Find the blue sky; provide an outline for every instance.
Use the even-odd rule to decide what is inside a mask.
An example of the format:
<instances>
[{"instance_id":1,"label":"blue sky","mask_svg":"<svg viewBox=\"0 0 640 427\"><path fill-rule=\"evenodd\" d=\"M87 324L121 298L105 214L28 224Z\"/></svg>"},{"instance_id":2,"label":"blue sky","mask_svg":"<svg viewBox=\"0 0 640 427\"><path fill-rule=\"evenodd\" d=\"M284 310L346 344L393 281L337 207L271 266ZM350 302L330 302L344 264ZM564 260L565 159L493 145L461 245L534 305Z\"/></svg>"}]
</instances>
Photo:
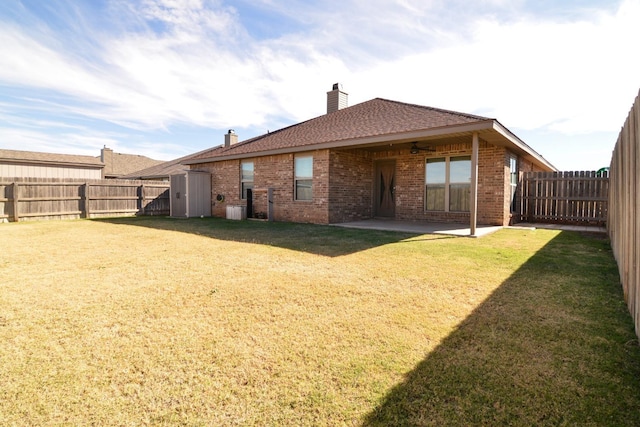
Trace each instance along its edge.
<instances>
[{"instance_id":1,"label":"blue sky","mask_svg":"<svg viewBox=\"0 0 640 427\"><path fill-rule=\"evenodd\" d=\"M221 144L227 129L235 129L241 140L326 113L326 93L336 81L348 92L350 106L377 97L493 117L501 122L561 170L597 169L608 165L618 133L640 88L640 55L636 54L640 31L640 0L395 0L287 1L267 0L1 0L0 5L0 148L75 154L97 155L104 145L121 152L168 160Z\"/></svg>"}]
</instances>

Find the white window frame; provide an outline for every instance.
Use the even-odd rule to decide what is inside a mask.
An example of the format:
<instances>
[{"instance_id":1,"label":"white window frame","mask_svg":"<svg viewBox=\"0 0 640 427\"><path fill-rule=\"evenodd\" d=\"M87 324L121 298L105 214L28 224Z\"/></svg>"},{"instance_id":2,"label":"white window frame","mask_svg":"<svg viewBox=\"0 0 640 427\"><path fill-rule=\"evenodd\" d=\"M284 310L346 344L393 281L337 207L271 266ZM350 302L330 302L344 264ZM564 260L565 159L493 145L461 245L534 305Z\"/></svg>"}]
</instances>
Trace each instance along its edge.
<instances>
[{"instance_id":1,"label":"white window frame","mask_svg":"<svg viewBox=\"0 0 640 427\"><path fill-rule=\"evenodd\" d=\"M451 155L427 157L424 162L425 166L424 187L424 212L444 212L467 213L471 210L461 211L454 211L450 210L450 189L451 183L450 179L451 169L450 164L452 158L466 157L470 157L472 154L459 153L461 154ZM427 178L428 160L433 160L436 159L444 159L445 167L445 181L444 185L445 189L444 200L444 210L439 210L427 209ZM471 175L471 167L469 171Z\"/></svg>"},{"instance_id":2,"label":"white window frame","mask_svg":"<svg viewBox=\"0 0 640 427\"><path fill-rule=\"evenodd\" d=\"M515 212L516 210L515 206L516 192L519 180L519 167L518 158L515 154L510 154L509 159L509 173L510 195L510 212ZM514 164L515 166L515 172L514 169ZM514 180L514 175L515 177L515 183Z\"/></svg>"},{"instance_id":3,"label":"white window frame","mask_svg":"<svg viewBox=\"0 0 640 427\"><path fill-rule=\"evenodd\" d=\"M294 200L297 201L308 202L313 200L313 155L309 154L305 154L303 155L298 155L294 157ZM310 159L311 163L311 176L306 176L300 175L297 167L298 161L303 159ZM310 194L312 195L308 198L298 198L298 186L300 181L310 181L311 187Z\"/></svg>"},{"instance_id":4,"label":"white window frame","mask_svg":"<svg viewBox=\"0 0 640 427\"><path fill-rule=\"evenodd\" d=\"M240 166L240 194L241 200L246 200L247 198L245 189L245 185L250 183L251 186L249 188L253 189L254 182L255 178L255 164L253 160L244 160L246 161L241 161ZM243 165L251 163L252 176L252 180L244 179Z\"/></svg>"}]
</instances>

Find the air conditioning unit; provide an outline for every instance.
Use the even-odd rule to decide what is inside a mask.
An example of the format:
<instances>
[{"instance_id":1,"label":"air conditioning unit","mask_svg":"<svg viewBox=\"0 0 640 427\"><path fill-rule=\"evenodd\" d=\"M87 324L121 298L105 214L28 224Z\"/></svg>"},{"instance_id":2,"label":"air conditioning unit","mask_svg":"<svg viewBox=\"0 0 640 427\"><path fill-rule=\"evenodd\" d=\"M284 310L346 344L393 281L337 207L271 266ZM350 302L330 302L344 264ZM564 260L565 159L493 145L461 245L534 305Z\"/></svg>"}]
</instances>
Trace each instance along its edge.
<instances>
[{"instance_id":1,"label":"air conditioning unit","mask_svg":"<svg viewBox=\"0 0 640 427\"><path fill-rule=\"evenodd\" d=\"M226 217L227 219L236 220L242 220L246 219L246 207L244 206L227 206L226 209Z\"/></svg>"}]
</instances>

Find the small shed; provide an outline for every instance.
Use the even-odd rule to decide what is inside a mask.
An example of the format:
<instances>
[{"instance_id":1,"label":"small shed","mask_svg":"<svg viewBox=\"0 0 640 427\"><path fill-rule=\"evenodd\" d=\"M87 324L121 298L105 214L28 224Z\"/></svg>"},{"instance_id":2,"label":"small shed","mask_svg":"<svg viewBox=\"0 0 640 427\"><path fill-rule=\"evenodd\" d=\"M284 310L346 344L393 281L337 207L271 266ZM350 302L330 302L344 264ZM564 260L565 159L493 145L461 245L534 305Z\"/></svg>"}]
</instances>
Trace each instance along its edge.
<instances>
[{"instance_id":1,"label":"small shed","mask_svg":"<svg viewBox=\"0 0 640 427\"><path fill-rule=\"evenodd\" d=\"M194 170L189 170L179 174L170 175L170 216L182 218L188 217L211 216L211 174L207 172Z\"/></svg>"}]
</instances>

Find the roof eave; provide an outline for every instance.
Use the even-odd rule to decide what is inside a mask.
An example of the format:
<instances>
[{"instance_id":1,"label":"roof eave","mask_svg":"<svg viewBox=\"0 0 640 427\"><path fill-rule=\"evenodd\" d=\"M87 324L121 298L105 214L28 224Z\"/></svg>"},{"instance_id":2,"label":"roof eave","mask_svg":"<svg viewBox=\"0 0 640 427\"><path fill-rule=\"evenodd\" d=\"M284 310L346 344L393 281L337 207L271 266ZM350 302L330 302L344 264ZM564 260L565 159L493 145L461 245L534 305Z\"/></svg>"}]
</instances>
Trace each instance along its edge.
<instances>
[{"instance_id":1,"label":"roof eave","mask_svg":"<svg viewBox=\"0 0 640 427\"><path fill-rule=\"evenodd\" d=\"M360 138L340 140L294 147L285 147L276 149L227 155L223 155L199 159L188 160L182 163L186 165L192 165L222 161L282 154L312 151L315 150L339 148L356 148L391 142L404 142L421 139L437 138L452 134L484 131L493 129L494 119L488 119L475 122L404 132L371 136Z\"/></svg>"},{"instance_id":2,"label":"roof eave","mask_svg":"<svg viewBox=\"0 0 640 427\"><path fill-rule=\"evenodd\" d=\"M520 151L524 153L534 161L537 165L552 171L557 171L558 169L541 155L538 153L508 129L496 120L493 120L493 129L512 144Z\"/></svg>"}]
</instances>

